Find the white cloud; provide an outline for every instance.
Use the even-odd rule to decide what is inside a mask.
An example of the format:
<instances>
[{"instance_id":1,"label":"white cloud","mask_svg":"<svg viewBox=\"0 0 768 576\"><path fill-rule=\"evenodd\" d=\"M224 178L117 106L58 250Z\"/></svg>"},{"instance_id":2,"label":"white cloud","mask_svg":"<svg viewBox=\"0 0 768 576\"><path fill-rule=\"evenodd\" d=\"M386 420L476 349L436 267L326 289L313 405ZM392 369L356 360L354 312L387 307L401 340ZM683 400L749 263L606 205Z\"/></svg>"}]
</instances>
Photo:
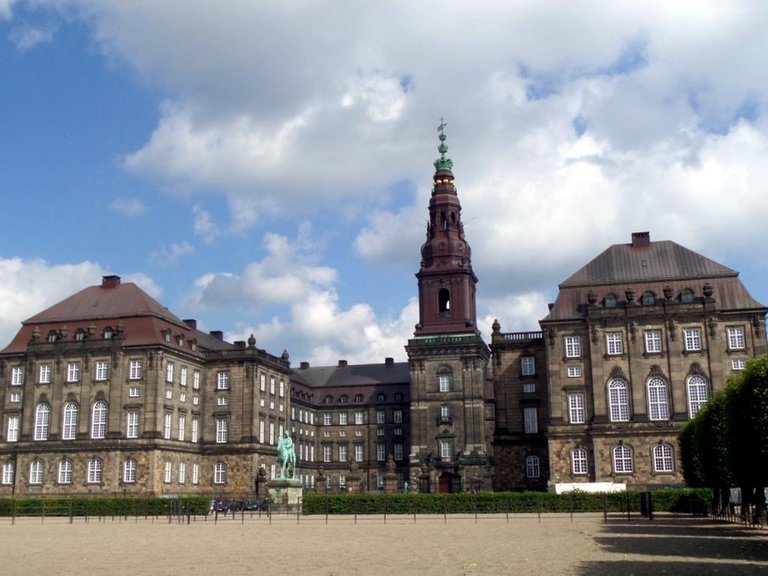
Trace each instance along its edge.
<instances>
[{"instance_id":1,"label":"white cloud","mask_svg":"<svg viewBox=\"0 0 768 576\"><path fill-rule=\"evenodd\" d=\"M26 52L38 45L53 42L53 31L27 25L14 28L9 35L9 39L15 46L19 52ZM0 16L2 16L2 6L0 6Z\"/></svg>"},{"instance_id":2,"label":"white cloud","mask_svg":"<svg viewBox=\"0 0 768 576\"><path fill-rule=\"evenodd\" d=\"M114 211L130 217L137 217L143 215L146 211L146 207L142 201L136 198L121 198L113 201L109 206L110 209Z\"/></svg>"},{"instance_id":3,"label":"white cloud","mask_svg":"<svg viewBox=\"0 0 768 576\"><path fill-rule=\"evenodd\" d=\"M150 255L150 262L156 265L164 267L171 267L176 266L182 257L190 255L194 253L194 248L189 242L185 242L173 243L168 246L164 245Z\"/></svg>"},{"instance_id":4,"label":"white cloud","mask_svg":"<svg viewBox=\"0 0 768 576\"><path fill-rule=\"evenodd\" d=\"M40 259L26 260L19 258L0 258L0 276L3 280L0 287L0 347L5 347L21 327L21 322L87 286L99 284L102 276L107 273L97 264L87 261L75 264L52 264Z\"/></svg>"},{"instance_id":5,"label":"white cloud","mask_svg":"<svg viewBox=\"0 0 768 576\"><path fill-rule=\"evenodd\" d=\"M10 20L13 15L12 7L16 0L0 0L0 19Z\"/></svg>"}]
</instances>

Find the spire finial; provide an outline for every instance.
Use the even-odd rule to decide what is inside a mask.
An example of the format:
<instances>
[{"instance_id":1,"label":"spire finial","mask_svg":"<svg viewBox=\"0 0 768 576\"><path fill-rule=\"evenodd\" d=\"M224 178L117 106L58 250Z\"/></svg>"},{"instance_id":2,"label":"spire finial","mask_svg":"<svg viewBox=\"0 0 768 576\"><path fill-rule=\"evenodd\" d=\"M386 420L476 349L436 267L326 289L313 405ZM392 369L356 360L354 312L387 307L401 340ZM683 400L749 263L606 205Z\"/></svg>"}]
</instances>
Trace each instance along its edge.
<instances>
[{"instance_id":1,"label":"spire finial","mask_svg":"<svg viewBox=\"0 0 768 576\"><path fill-rule=\"evenodd\" d=\"M441 155L440 158L435 161L434 164L436 170L446 169L449 170L453 168L453 162L448 158L445 155L448 150L448 146L444 143L447 137L444 132L444 130L447 124L442 116L440 119L440 124L438 128L440 144L437 148Z\"/></svg>"}]
</instances>

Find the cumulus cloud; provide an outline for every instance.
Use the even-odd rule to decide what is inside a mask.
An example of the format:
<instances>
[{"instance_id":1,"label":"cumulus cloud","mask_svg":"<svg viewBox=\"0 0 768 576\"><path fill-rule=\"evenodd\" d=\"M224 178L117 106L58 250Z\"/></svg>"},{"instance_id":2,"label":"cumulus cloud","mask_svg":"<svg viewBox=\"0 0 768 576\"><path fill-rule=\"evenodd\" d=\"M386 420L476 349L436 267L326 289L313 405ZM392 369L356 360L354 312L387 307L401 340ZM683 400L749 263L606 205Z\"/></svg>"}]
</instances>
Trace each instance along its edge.
<instances>
[{"instance_id":1,"label":"cumulus cloud","mask_svg":"<svg viewBox=\"0 0 768 576\"><path fill-rule=\"evenodd\" d=\"M53 264L41 259L0 258L0 276L3 280L0 285L0 346L4 348L21 327L21 322L87 286L99 284L102 275L107 274L100 265L87 261L74 264Z\"/></svg>"},{"instance_id":2,"label":"cumulus cloud","mask_svg":"<svg viewBox=\"0 0 768 576\"><path fill-rule=\"evenodd\" d=\"M10 41L13 43L19 52L26 52L41 44L49 43L53 41L53 31L44 29L43 28L24 25L13 29L9 36Z\"/></svg>"},{"instance_id":3,"label":"cumulus cloud","mask_svg":"<svg viewBox=\"0 0 768 576\"><path fill-rule=\"evenodd\" d=\"M172 267L178 265L179 261L182 257L190 255L194 253L194 248L189 242L185 242L173 243L168 246L164 245L150 255L150 262L161 267Z\"/></svg>"},{"instance_id":4,"label":"cumulus cloud","mask_svg":"<svg viewBox=\"0 0 768 576\"><path fill-rule=\"evenodd\" d=\"M16 0L0 0L0 19L11 20L13 13L12 7Z\"/></svg>"}]
</instances>

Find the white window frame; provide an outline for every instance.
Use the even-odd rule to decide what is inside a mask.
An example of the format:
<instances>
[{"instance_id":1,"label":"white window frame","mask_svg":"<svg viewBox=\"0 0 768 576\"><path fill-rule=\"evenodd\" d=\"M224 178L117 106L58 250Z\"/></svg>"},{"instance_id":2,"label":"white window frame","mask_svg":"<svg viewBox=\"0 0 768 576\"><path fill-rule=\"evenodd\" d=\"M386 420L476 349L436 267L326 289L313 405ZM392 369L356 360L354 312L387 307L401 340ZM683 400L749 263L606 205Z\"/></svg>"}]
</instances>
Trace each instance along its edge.
<instances>
[{"instance_id":1,"label":"white window frame","mask_svg":"<svg viewBox=\"0 0 768 576\"><path fill-rule=\"evenodd\" d=\"M193 417L191 421L191 437L190 441L194 443L198 443L199 433L199 418Z\"/></svg>"},{"instance_id":2,"label":"white window frame","mask_svg":"<svg viewBox=\"0 0 768 576\"><path fill-rule=\"evenodd\" d=\"M131 439L139 437L139 412L136 410L130 410L126 412L126 437Z\"/></svg>"},{"instance_id":3,"label":"white window frame","mask_svg":"<svg viewBox=\"0 0 768 576\"><path fill-rule=\"evenodd\" d=\"M376 410L376 423L379 424L384 424L386 421L386 414L385 410Z\"/></svg>"},{"instance_id":4,"label":"white window frame","mask_svg":"<svg viewBox=\"0 0 768 576\"><path fill-rule=\"evenodd\" d=\"M323 455L323 462L331 462L332 460L332 446L329 444L324 444L322 445Z\"/></svg>"},{"instance_id":5,"label":"white window frame","mask_svg":"<svg viewBox=\"0 0 768 576\"><path fill-rule=\"evenodd\" d=\"M51 382L51 364L40 364L39 367L39 377L38 382L42 384L46 384Z\"/></svg>"},{"instance_id":6,"label":"white window frame","mask_svg":"<svg viewBox=\"0 0 768 576\"><path fill-rule=\"evenodd\" d=\"M686 351L690 352L693 351L702 351L701 328L687 328L683 330L684 347Z\"/></svg>"},{"instance_id":7,"label":"white window frame","mask_svg":"<svg viewBox=\"0 0 768 576\"><path fill-rule=\"evenodd\" d=\"M339 462L347 462L348 460L348 446L344 444L340 444L338 447L338 452Z\"/></svg>"},{"instance_id":8,"label":"white window frame","mask_svg":"<svg viewBox=\"0 0 768 576\"><path fill-rule=\"evenodd\" d=\"M649 419L653 421L669 420L670 415L669 412L668 386L667 382L663 378L657 377L651 377L646 384L648 403L648 411Z\"/></svg>"},{"instance_id":9,"label":"white window frame","mask_svg":"<svg viewBox=\"0 0 768 576\"><path fill-rule=\"evenodd\" d=\"M644 332L645 352L650 354L655 353L660 353L663 351L662 344L662 334L661 330L648 330Z\"/></svg>"},{"instance_id":10,"label":"white window frame","mask_svg":"<svg viewBox=\"0 0 768 576\"><path fill-rule=\"evenodd\" d=\"M611 422L628 422L630 418L629 409L629 394L628 385L623 379L611 379L608 384L609 418Z\"/></svg>"},{"instance_id":11,"label":"white window frame","mask_svg":"<svg viewBox=\"0 0 768 576\"><path fill-rule=\"evenodd\" d=\"M6 442L18 442L19 435L20 421L20 416L16 415L10 415L7 417L6 438Z\"/></svg>"},{"instance_id":12,"label":"white window frame","mask_svg":"<svg viewBox=\"0 0 768 576\"><path fill-rule=\"evenodd\" d=\"M185 484L186 482L186 463L184 462L179 462L178 473L178 483L181 484Z\"/></svg>"},{"instance_id":13,"label":"white window frame","mask_svg":"<svg viewBox=\"0 0 768 576\"><path fill-rule=\"evenodd\" d=\"M396 461L402 461L404 456L404 448L402 443L396 443L393 445L394 459Z\"/></svg>"},{"instance_id":14,"label":"white window frame","mask_svg":"<svg viewBox=\"0 0 768 576\"><path fill-rule=\"evenodd\" d=\"M217 371L217 383L216 390L230 390L230 375L229 371Z\"/></svg>"},{"instance_id":15,"label":"white window frame","mask_svg":"<svg viewBox=\"0 0 768 576\"><path fill-rule=\"evenodd\" d=\"M582 356L581 345L581 336L565 336L564 338L565 358L578 358Z\"/></svg>"},{"instance_id":16,"label":"white window frame","mask_svg":"<svg viewBox=\"0 0 768 576\"><path fill-rule=\"evenodd\" d=\"M187 386L188 374L188 369L185 365L180 368L180 380L179 382L180 386L186 387Z\"/></svg>"},{"instance_id":17,"label":"white window frame","mask_svg":"<svg viewBox=\"0 0 768 576\"><path fill-rule=\"evenodd\" d=\"M103 465L102 461L98 458L94 457L89 460L87 464L87 477L86 482L89 484L101 484L103 477Z\"/></svg>"},{"instance_id":18,"label":"white window frame","mask_svg":"<svg viewBox=\"0 0 768 576\"><path fill-rule=\"evenodd\" d=\"M129 387L128 394L129 398L135 398L140 397L140 388L138 387Z\"/></svg>"},{"instance_id":19,"label":"white window frame","mask_svg":"<svg viewBox=\"0 0 768 576\"><path fill-rule=\"evenodd\" d=\"M364 446L361 444L355 444L354 447L354 458L356 462L363 462L364 458Z\"/></svg>"},{"instance_id":20,"label":"white window frame","mask_svg":"<svg viewBox=\"0 0 768 576\"><path fill-rule=\"evenodd\" d=\"M123 463L123 474L122 476L124 484L132 484L136 482L136 477L137 463L135 459L131 458L127 458Z\"/></svg>"},{"instance_id":21,"label":"white window frame","mask_svg":"<svg viewBox=\"0 0 768 576\"><path fill-rule=\"evenodd\" d=\"M193 485L197 485L199 482L199 465L196 461L192 465L192 476L191 481Z\"/></svg>"},{"instance_id":22,"label":"white window frame","mask_svg":"<svg viewBox=\"0 0 768 576\"><path fill-rule=\"evenodd\" d=\"M674 461L673 450L671 446L667 444L658 444L653 447L653 468L655 473L674 473Z\"/></svg>"},{"instance_id":23,"label":"white window frame","mask_svg":"<svg viewBox=\"0 0 768 576\"><path fill-rule=\"evenodd\" d=\"M538 433L538 411L537 407L523 407L524 433L527 434L534 434Z\"/></svg>"},{"instance_id":24,"label":"white window frame","mask_svg":"<svg viewBox=\"0 0 768 576\"><path fill-rule=\"evenodd\" d=\"M330 413L324 413L323 416L323 425L327 426L332 425L332 414Z\"/></svg>"},{"instance_id":25,"label":"white window frame","mask_svg":"<svg viewBox=\"0 0 768 576\"><path fill-rule=\"evenodd\" d=\"M521 376L533 376L536 374L535 363L535 356L521 356Z\"/></svg>"},{"instance_id":26,"label":"white window frame","mask_svg":"<svg viewBox=\"0 0 768 576\"><path fill-rule=\"evenodd\" d=\"M585 423L585 396L583 392L568 393L569 419L571 424L581 424Z\"/></svg>"},{"instance_id":27,"label":"white window frame","mask_svg":"<svg viewBox=\"0 0 768 576\"><path fill-rule=\"evenodd\" d=\"M363 425L364 423L364 412L362 411L356 411L355 414L355 425Z\"/></svg>"},{"instance_id":28,"label":"white window frame","mask_svg":"<svg viewBox=\"0 0 768 576\"><path fill-rule=\"evenodd\" d=\"M702 376L698 375L693 375L688 378L686 387L687 389L688 405L689 417L694 418L704 404L706 404L708 400L708 387L706 379Z\"/></svg>"},{"instance_id":29,"label":"white window frame","mask_svg":"<svg viewBox=\"0 0 768 576\"><path fill-rule=\"evenodd\" d=\"M338 417L339 415L339 425L347 425L348 423L348 413L346 412L339 412Z\"/></svg>"},{"instance_id":30,"label":"white window frame","mask_svg":"<svg viewBox=\"0 0 768 576\"><path fill-rule=\"evenodd\" d=\"M574 365L572 366L567 366L567 378L580 378L582 375L582 365Z\"/></svg>"},{"instance_id":31,"label":"white window frame","mask_svg":"<svg viewBox=\"0 0 768 576\"><path fill-rule=\"evenodd\" d=\"M109 369L109 362L101 360L103 361L95 361L95 381L105 381L108 379Z\"/></svg>"},{"instance_id":32,"label":"white window frame","mask_svg":"<svg viewBox=\"0 0 768 576\"><path fill-rule=\"evenodd\" d=\"M129 380L140 380L142 377L142 370L143 366L141 360L129 360Z\"/></svg>"},{"instance_id":33,"label":"white window frame","mask_svg":"<svg viewBox=\"0 0 768 576\"><path fill-rule=\"evenodd\" d=\"M172 412L166 411L163 418L163 439L169 440L172 436Z\"/></svg>"},{"instance_id":34,"label":"white window frame","mask_svg":"<svg viewBox=\"0 0 768 576\"><path fill-rule=\"evenodd\" d=\"M59 461L57 475L57 484L72 484L72 479L73 465L71 460L65 458Z\"/></svg>"},{"instance_id":35,"label":"white window frame","mask_svg":"<svg viewBox=\"0 0 768 576\"><path fill-rule=\"evenodd\" d=\"M526 458L526 478L539 478L541 473L540 460L537 455L529 454Z\"/></svg>"},{"instance_id":36,"label":"white window frame","mask_svg":"<svg viewBox=\"0 0 768 576\"><path fill-rule=\"evenodd\" d=\"M92 415L91 422L91 439L102 439L106 437L108 408L106 402L100 399L93 404L91 415Z\"/></svg>"},{"instance_id":37,"label":"white window frame","mask_svg":"<svg viewBox=\"0 0 768 576\"><path fill-rule=\"evenodd\" d=\"M172 463L169 459L164 462L164 483L169 484L172 482Z\"/></svg>"},{"instance_id":38,"label":"white window frame","mask_svg":"<svg viewBox=\"0 0 768 576\"><path fill-rule=\"evenodd\" d=\"M733 371L737 371L744 370L746 367L747 363L747 359L743 358L735 358L737 359L732 359L732 369Z\"/></svg>"},{"instance_id":39,"label":"white window frame","mask_svg":"<svg viewBox=\"0 0 768 576\"><path fill-rule=\"evenodd\" d=\"M386 444L384 443L377 443L376 446L376 454L377 460L378 462L382 462L386 460Z\"/></svg>"},{"instance_id":40,"label":"white window frame","mask_svg":"<svg viewBox=\"0 0 768 576\"><path fill-rule=\"evenodd\" d=\"M629 447L625 445L620 445L613 448L612 453L612 460L614 472L618 474L630 474L634 472L633 457L633 450Z\"/></svg>"},{"instance_id":41,"label":"white window frame","mask_svg":"<svg viewBox=\"0 0 768 576\"><path fill-rule=\"evenodd\" d=\"M588 463L587 450L583 448L576 448L571 453L572 475L588 475Z\"/></svg>"},{"instance_id":42,"label":"white window frame","mask_svg":"<svg viewBox=\"0 0 768 576\"><path fill-rule=\"evenodd\" d=\"M403 421L403 410L401 409L395 409L393 412L393 422L396 423L402 423Z\"/></svg>"},{"instance_id":43,"label":"white window frame","mask_svg":"<svg viewBox=\"0 0 768 576\"><path fill-rule=\"evenodd\" d=\"M43 484L43 472L44 474L43 464L38 458L30 462L29 473L29 485L39 485Z\"/></svg>"},{"instance_id":44,"label":"white window frame","mask_svg":"<svg viewBox=\"0 0 768 576\"><path fill-rule=\"evenodd\" d=\"M48 439L50 420L50 406L44 402L37 405L35 412L35 422L33 439L36 441L44 441Z\"/></svg>"},{"instance_id":45,"label":"white window frame","mask_svg":"<svg viewBox=\"0 0 768 576\"><path fill-rule=\"evenodd\" d=\"M444 393L451 392L452 384L451 374L447 373L438 375L438 391Z\"/></svg>"},{"instance_id":46,"label":"white window frame","mask_svg":"<svg viewBox=\"0 0 768 576\"><path fill-rule=\"evenodd\" d=\"M623 338L623 334L620 332L608 332L605 334L606 344L606 353L609 355L621 355L624 353Z\"/></svg>"},{"instance_id":47,"label":"white window frame","mask_svg":"<svg viewBox=\"0 0 768 576\"><path fill-rule=\"evenodd\" d=\"M62 440L72 440L76 439L79 411L79 406L74 402L67 402L64 408L63 414L62 435Z\"/></svg>"},{"instance_id":48,"label":"white window frame","mask_svg":"<svg viewBox=\"0 0 768 576\"><path fill-rule=\"evenodd\" d=\"M169 361L166 365L166 382L173 382L174 378L174 367L175 367L173 362Z\"/></svg>"},{"instance_id":49,"label":"white window frame","mask_svg":"<svg viewBox=\"0 0 768 576\"><path fill-rule=\"evenodd\" d=\"M24 367L13 367L11 373L11 386L20 386L24 384Z\"/></svg>"},{"instance_id":50,"label":"white window frame","mask_svg":"<svg viewBox=\"0 0 768 576\"><path fill-rule=\"evenodd\" d=\"M7 462L3 464L2 473L2 478L0 481L1 484L6 485L12 485L14 481L15 473L15 462Z\"/></svg>"},{"instance_id":51,"label":"white window frame","mask_svg":"<svg viewBox=\"0 0 768 576\"><path fill-rule=\"evenodd\" d=\"M726 328L728 343L728 350L742 350L746 348L745 330L743 326L731 326Z\"/></svg>"},{"instance_id":52,"label":"white window frame","mask_svg":"<svg viewBox=\"0 0 768 576\"><path fill-rule=\"evenodd\" d=\"M178 417L178 435L177 437L179 441L185 441L186 416L185 414L180 414Z\"/></svg>"},{"instance_id":53,"label":"white window frame","mask_svg":"<svg viewBox=\"0 0 768 576\"><path fill-rule=\"evenodd\" d=\"M195 391L196 390L200 389L201 373L199 370L194 370L193 373L192 383L192 387Z\"/></svg>"},{"instance_id":54,"label":"white window frame","mask_svg":"<svg viewBox=\"0 0 768 576\"><path fill-rule=\"evenodd\" d=\"M80 362L70 362L67 366L67 382L71 383L80 381Z\"/></svg>"},{"instance_id":55,"label":"white window frame","mask_svg":"<svg viewBox=\"0 0 768 576\"><path fill-rule=\"evenodd\" d=\"M221 485L226 484L227 476L227 467L225 462L218 462L214 464L214 477L213 482L217 485Z\"/></svg>"},{"instance_id":56,"label":"white window frame","mask_svg":"<svg viewBox=\"0 0 768 576\"><path fill-rule=\"evenodd\" d=\"M216 418L216 443L222 444L223 443L227 443L228 439L228 425L229 423L227 418Z\"/></svg>"}]
</instances>

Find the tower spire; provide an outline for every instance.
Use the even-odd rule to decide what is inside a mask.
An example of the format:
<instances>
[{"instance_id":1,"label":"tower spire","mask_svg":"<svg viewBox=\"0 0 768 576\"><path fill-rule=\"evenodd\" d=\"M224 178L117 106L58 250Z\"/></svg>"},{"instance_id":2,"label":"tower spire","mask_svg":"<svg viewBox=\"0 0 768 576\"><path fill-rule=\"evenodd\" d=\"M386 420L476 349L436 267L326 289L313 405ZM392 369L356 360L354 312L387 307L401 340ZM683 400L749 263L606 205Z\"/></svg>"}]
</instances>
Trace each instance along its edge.
<instances>
[{"instance_id":1,"label":"tower spire","mask_svg":"<svg viewBox=\"0 0 768 576\"><path fill-rule=\"evenodd\" d=\"M453 162L450 158L446 158L445 154L448 150L448 146L444 143L447 137L444 132L444 130L447 124L442 116L438 128L440 144L437 148L441 155L434 163L435 170L447 169L445 170L451 170L453 166Z\"/></svg>"}]
</instances>

